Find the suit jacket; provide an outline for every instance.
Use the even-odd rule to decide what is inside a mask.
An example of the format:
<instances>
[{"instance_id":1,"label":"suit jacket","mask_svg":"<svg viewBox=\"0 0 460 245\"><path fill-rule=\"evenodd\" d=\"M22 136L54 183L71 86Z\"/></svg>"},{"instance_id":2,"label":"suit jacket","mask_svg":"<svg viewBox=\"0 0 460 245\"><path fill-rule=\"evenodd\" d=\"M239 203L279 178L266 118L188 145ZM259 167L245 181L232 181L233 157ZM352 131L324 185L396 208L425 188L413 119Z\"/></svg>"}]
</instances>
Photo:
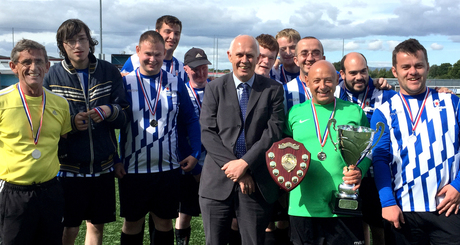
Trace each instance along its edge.
<instances>
[{"instance_id":1,"label":"suit jacket","mask_svg":"<svg viewBox=\"0 0 460 245\"><path fill-rule=\"evenodd\" d=\"M232 72L209 83L206 87L206 91L204 95L200 120L202 135L202 144L206 147L207 153L202 172L199 194L200 196L216 200L224 200L229 197L235 184L232 180L228 179L221 168L228 162L237 159L234 153L236 142L244 125L247 153L242 157L249 165L248 173L250 173L263 196L268 203L277 201L279 188L271 178L265 163L265 153L273 143L281 139L284 124L283 87L275 81L259 75L255 76L248 103L245 123L242 122L238 98Z\"/></svg>"}]
</instances>

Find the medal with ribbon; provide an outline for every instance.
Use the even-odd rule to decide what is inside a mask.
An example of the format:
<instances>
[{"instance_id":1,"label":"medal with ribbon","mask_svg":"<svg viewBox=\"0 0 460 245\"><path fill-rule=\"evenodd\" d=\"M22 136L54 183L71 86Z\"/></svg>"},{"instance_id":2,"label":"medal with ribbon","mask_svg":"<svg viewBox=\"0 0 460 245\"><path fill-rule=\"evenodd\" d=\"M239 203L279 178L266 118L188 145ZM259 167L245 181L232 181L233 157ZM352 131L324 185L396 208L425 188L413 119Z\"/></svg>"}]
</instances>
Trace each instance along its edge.
<instances>
[{"instance_id":1,"label":"medal with ribbon","mask_svg":"<svg viewBox=\"0 0 460 245\"><path fill-rule=\"evenodd\" d=\"M160 69L160 74L157 87L157 97L155 103L155 104L152 109L152 107L151 102L145 89L143 81L140 75L139 68L136 71L138 81L142 90L144 97L144 98L147 103L149 110L153 117L155 116L156 111L158 103L161 90L161 85L163 73ZM157 127L158 125L158 121L154 119L153 119L150 121L150 125L153 127ZM156 80L155 78L155 82L156 84Z\"/></svg>"},{"instance_id":2,"label":"medal with ribbon","mask_svg":"<svg viewBox=\"0 0 460 245\"><path fill-rule=\"evenodd\" d=\"M405 108L405 109L409 115L411 121L411 125L412 133L411 137L415 137L415 131L417 127L420 120L422 114L425 108L425 105L428 98L430 92L428 88L426 88L424 99L421 106L418 111L416 116L415 119L414 119L410 109L409 105L404 97L400 91L399 94L399 95Z\"/></svg>"},{"instance_id":3,"label":"medal with ribbon","mask_svg":"<svg viewBox=\"0 0 460 245\"><path fill-rule=\"evenodd\" d=\"M46 95L45 90L44 92L43 90L41 108L42 106L40 121L39 127L38 127L36 135L34 137L34 131L32 117L27 101L26 97L20 85L18 82L17 86L22 103L24 109L31 129L32 135L34 139L34 144L37 145L39 140L39 137L41 132L46 103ZM34 159L38 159L41 157L41 153L38 149L34 149L31 155Z\"/></svg>"},{"instance_id":4,"label":"medal with ribbon","mask_svg":"<svg viewBox=\"0 0 460 245\"><path fill-rule=\"evenodd\" d=\"M325 152L324 153L323 148L327 140L327 137L329 133L329 130L326 126L326 130L324 132L322 138L321 136L321 132L319 122L317 115L316 109L313 100L311 103L311 106L315 122L315 126L316 132L317 137L321 146L321 153L320 151L317 155L318 159L322 161L326 160L327 156ZM336 98L334 98L334 107L332 112L328 120L328 121L332 118L334 117L336 106Z\"/></svg>"}]
</instances>

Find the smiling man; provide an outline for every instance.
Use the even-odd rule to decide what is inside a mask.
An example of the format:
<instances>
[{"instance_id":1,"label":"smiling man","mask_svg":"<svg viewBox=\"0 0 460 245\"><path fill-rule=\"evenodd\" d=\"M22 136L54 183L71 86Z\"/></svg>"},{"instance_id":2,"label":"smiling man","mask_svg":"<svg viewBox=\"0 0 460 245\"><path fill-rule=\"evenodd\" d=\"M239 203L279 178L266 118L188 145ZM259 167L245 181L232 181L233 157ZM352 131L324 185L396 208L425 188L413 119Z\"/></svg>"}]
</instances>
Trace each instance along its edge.
<instances>
[{"instance_id":1,"label":"smiling man","mask_svg":"<svg viewBox=\"0 0 460 245\"><path fill-rule=\"evenodd\" d=\"M339 87L344 93L346 100L359 105L365 112L369 122L376 108L391 98L396 92L393 90L381 90L375 87L369 75L366 57L359 53L351 52L343 57L341 61L341 68L340 72L343 82ZM380 202L373 175L373 167L371 166L367 174L364 175L360 190L360 195L363 201L363 206L362 210L363 216L363 221L370 226L372 233L372 240L374 245L385 244L385 239L389 242L391 238L391 233L388 228L388 232L384 233L384 224L382 218ZM365 232L369 228L365 225Z\"/></svg>"},{"instance_id":2,"label":"smiling man","mask_svg":"<svg viewBox=\"0 0 460 245\"><path fill-rule=\"evenodd\" d=\"M279 55L281 64L278 68L272 67L272 78L284 84L288 83L290 81L299 75L299 68L294 61L295 52L296 46L298 42L301 38L299 33L295 30L290 28L286 28L277 33L276 38L279 45Z\"/></svg>"},{"instance_id":3,"label":"smiling man","mask_svg":"<svg viewBox=\"0 0 460 245\"><path fill-rule=\"evenodd\" d=\"M429 67L426 49L415 39L408 39L396 46L393 52L392 63L392 71L400 86L400 91L375 111L371 121L371 127L382 121L386 126L383 136L374 149L373 156L375 179L381 202L383 218L391 223L396 239L396 244L457 244L460 239L460 217L458 213L460 200L459 149L459 125L460 117L458 96L446 93L439 93L427 87L426 83Z\"/></svg>"},{"instance_id":4,"label":"smiling man","mask_svg":"<svg viewBox=\"0 0 460 245\"><path fill-rule=\"evenodd\" d=\"M355 189L359 188L362 174L366 172L371 162L369 158L365 158L357 167L348 170L339 150L337 152L328 137L330 133L334 138L337 133L335 130L328 132L327 124L330 118L336 119L338 125L345 125L368 126L368 121L362 109L357 105L335 98L334 94L338 81L338 77L334 67L331 63L321 60L313 64L310 68L307 83L312 95L312 99L292 107L287 116L287 134L307 146L311 154L310 166L304 180L294 189L290 192L289 211L291 226L291 239L295 245L306 244L364 244L364 236L360 217L353 217L335 214L328 208L331 201L332 193L343 180L348 184L356 184Z\"/></svg>"},{"instance_id":5,"label":"smiling man","mask_svg":"<svg viewBox=\"0 0 460 245\"><path fill-rule=\"evenodd\" d=\"M272 181L265 162L265 153L275 141L281 139L284 120L283 101L283 90L281 85L273 80L253 73L259 58L258 43L252 36L240 35L233 40L227 53L233 68L233 72L221 77L206 85L206 92L204 96L200 122L202 129L202 142L207 151L203 168L199 194L207 245L223 245L228 243L232 218L236 214L243 245L264 244L265 230L270 219L273 204L278 198L278 186Z\"/></svg>"},{"instance_id":6,"label":"smiling man","mask_svg":"<svg viewBox=\"0 0 460 245\"><path fill-rule=\"evenodd\" d=\"M266 77L271 78L271 71L276 60L279 49L278 43L274 37L268 34L262 34L258 36L257 35L256 39L259 43L260 57L255 69L255 73Z\"/></svg>"},{"instance_id":7,"label":"smiling man","mask_svg":"<svg viewBox=\"0 0 460 245\"><path fill-rule=\"evenodd\" d=\"M188 77L184 69L184 64L173 56L174 52L178 45L180 40L182 29L182 23L179 19L174 16L168 15L164 15L157 19L155 29L163 38L165 42L165 47L166 53L163 62L162 69L165 70L175 76L179 77L183 82L187 81ZM122 73L128 73L134 70L140 66L139 59L136 53L131 56L125 63L122 69L121 68Z\"/></svg>"},{"instance_id":8,"label":"smiling man","mask_svg":"<svg viewBox=\"0 0 460 245\"><path fill-rule=\"evenodd\" d=\"M89 27L79 19L69 19L62 23L56 34L57 43L61 56L65 58L62 62L51 67L44 80L44 87L68 99L71 115L72 131L66 139L62 139L59 147L61 168L59 174L59 179L64 189L65 204L63 244L73 244L77 236L82 220L86 220L87 231L86 244L102 244L104 223L115 221L115 186L114 175L120 177L124 174L121 163L115 164L118 158L115 128L121 128L130 121L126 110L130 106L125 97L121 76L117 68L107 61L96 59L93 53L98 42L91 37Z\"/></svg>"},{"instance_id":9,"label":"smiling man","mask_svg":"<svg viewBox=\"0 0 460 245\"><path fill-rule=\"evenodd\" d=\"M285 95L285 108L286 114L291 107L297 104L304 102L312 97L310 92L306 84L306 79L311 66L316 62L320 60L325 60L324 52L323 47L320 41L314 37L307 36L301 39L297 44L295 50L295 55L293 59L295 63L299 68L299 75L284 85ZM336 91L339 93L341 91Z\"/></svg>"},{"instance_id":10,"label":"smiling man","mask_svg":"<svg viewBox=\"0 0 460 245\"><path fill-rule=\"evenodd\" d=\"M176 77L161 68L166 52L164 38L156 31L147 31L141 35L136 51L141 65L123 78L127 95L127 99L131 102L133 119L129 125L120 131L120 147L124 168L127 173L119 182L120 198L120 215L124 220L121 237L121 244L135 245L143 243L143 227L145 214L149 213L154 222L149 224L152 230L151 239L152 244L172 245L174 241L174 236L172 220L178 217L181 169L187 172L191 171L197 163L201 153L200 128L199 122L185 85ZM179 162L178 147L180 138L178 128L178 121L183 122L191 148L189 155Z\"/></svg>"},{"instance_id":11,"label":"smiling man","mask_svg":"<svg viewBox=\"0 0 460 245\"><path fill-rule=\"evenodd\" d=\"M64 199L61 186L56 177L59 170L58 143L61 135L65 135L71 130L69 109L67 101L63 98L43 88L43 79L50 66L46 50L44 46L32 40L22 39L16 44L11 53L10 68L19 79L18 83L0 91L0 201L0 242L6 245L39 244L46 244L57 245L62 244L62 217L64 213Z\"/></svg>"}]
</instances>

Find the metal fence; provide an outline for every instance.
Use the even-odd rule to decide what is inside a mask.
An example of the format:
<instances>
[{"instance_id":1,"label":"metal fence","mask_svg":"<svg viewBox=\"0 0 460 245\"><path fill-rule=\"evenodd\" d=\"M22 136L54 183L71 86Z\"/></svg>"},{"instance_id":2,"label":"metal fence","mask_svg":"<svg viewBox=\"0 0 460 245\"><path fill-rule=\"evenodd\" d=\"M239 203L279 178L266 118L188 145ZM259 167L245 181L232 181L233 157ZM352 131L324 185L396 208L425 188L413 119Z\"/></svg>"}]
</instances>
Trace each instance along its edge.
<instances>
[{"instance_id":1,"label":"metal fence","mask_svg":"<svg viewBox=\"0 0 460 245\"><path fill-rule=\"evenodd\" d=\"M438 87L445 87L451 90L456 94L460 94L460 79L427 79L426 85L431 88ZM394 88L396 89L394 90L399 91L399 86L398 82L396 78L386 78L388 83L395 87Z\"/></svg>"}]
</instances>

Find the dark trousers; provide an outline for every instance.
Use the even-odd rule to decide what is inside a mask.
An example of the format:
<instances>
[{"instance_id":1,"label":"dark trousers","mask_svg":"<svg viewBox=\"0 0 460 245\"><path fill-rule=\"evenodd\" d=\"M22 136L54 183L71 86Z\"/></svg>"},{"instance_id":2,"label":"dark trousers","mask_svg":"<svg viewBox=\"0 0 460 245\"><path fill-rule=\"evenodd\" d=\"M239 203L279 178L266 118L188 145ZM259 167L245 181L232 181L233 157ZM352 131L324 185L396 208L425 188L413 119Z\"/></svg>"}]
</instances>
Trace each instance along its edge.
<instances>
[{"instance_id":1,"label":"dark trousers","mask_svg":"<svg viewBox=\"0 0 460 245\"><path fill-rule=\"evenodd\" d=\"M239 230L241 235L242 245L264 245L265 232L271 216L273 205L266 202L257 188L255 192L250 195L244 194L241 191L238 184L236 184L230 196L225 200L221 201L200 197L200 205L202 212L202 216L207 245L225 245L229 242L230 230L232 220L235 214L238 221Z\"/></svg>"}]
</instances>

